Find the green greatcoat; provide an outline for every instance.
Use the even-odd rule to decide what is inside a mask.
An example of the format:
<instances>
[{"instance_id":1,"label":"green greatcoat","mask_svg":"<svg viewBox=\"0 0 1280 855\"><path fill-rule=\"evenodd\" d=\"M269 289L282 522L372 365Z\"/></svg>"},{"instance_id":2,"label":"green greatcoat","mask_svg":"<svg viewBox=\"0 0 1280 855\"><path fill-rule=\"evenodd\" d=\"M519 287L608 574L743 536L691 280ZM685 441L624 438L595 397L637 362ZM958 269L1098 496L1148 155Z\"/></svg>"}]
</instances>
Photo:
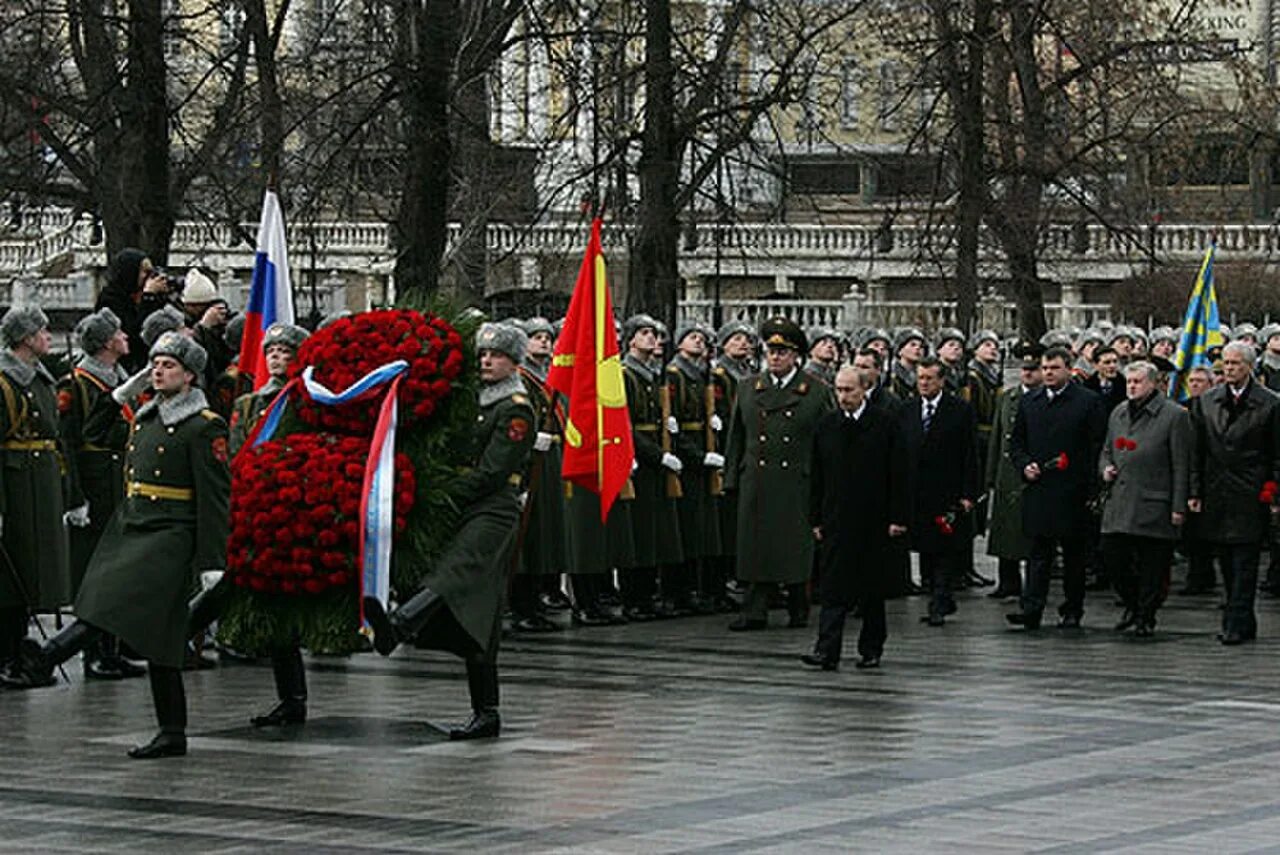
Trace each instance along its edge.
<instances>
[{"instance_id":1,"label":"green greatcoat","mask_svg":"<svg viewBox=\"0 0 1280 855\"><path fill-rule=\"evenodd\" d=\"M715 397L715 413L721 421L721 429L717 434L718 449L722 455L725 451L727 432L736 398L739 379L723 364L717 364L712 369L711 376ZM722 489L715 501L718 520L720 543L720 555L729 557L736 556L737 528L737 510L738 506L736 493L728 493Z\"/></svg>"},{"instance_id":2,"label":"green greatcoat","mask_svg":"<svg viewBox=\"0 0 1280 855\"><path fill-rule=\"evenodd\" d=\"M91 559L74 608L79 618L119 638L152 663L176 668L182 665L187 634L187 604L196 573L224 569L228 534L230 483L226 422L209 408L202 390L194 389L172 399L153 399L138 410L126 454L126 498L110 521Z\"/></svg>"},{"instance_id":3,"label":"green greatcoat","mask_svg":"<svg viewBox=\"0 0 1280 855\"><path fill-rule=\"evenodd\" d=\"M542 576L559 576L568 566L566 538L567 526L565 497L561 479L563 415L562 395L548 388L531 368L522 366L519 370L534 412L534 429L554 436L552 444L545 452L532 451L525 482L530 492L528 500L531 504L522 548L519 569L522 574Z\"/></svg>"},{"instance_id":4,"label":"green greatcoat","mask_svg":"<svg viewBox=\"0 0 1280 855\"><path fill-rule=\"evenodd\" d=\"M504 598L521 509L518 496L523 488L522 479L535 436L534 411L518 375L482 388L476 428L469 436L471 442L461 455L463 465L450 491L461 512L458 531L423 579L423 587L439 594L460 627L480 649L490 651L498 634L495 630Z\"/></svg>"},{"instance_id":5,"label":"green greatcoat","mask_svg":"<svg viewBox=\"0 0 1280 855\"><path fill-rule=\"evenodd\" d=\"M772 376L765 374L739 384L739 392L729 428L725 489L737 491L739 503L737 573L742 582L802 583L810 579L814 541L809 519L811 453L815 428L821 416L835 407L830 390L815 378L800 369L781 390L775 387Z\"/></svg>"},{"instance_id":6,"label":"green greatcoat","mask_svg":"<svg viewBox=\"0 0 1280 855\"><path fill-rule=\"evenodd\" d=\"M679 535L679 521L674 500L667 496L667 469L662 466L660 382L657 374L650 365L629 354L623 360L624 385L634 445L636 468L632 476L635 498L629 503L629 508L634 554L630 566L641 569L651 569L663 564L675 564L683 560Z\"/></svg>"},{"instance_id":7,"label":"green greatcoat","mask_svg":"<svg viewBox=\"0 0 1280 855\"><path fill-rule=\"evenodd\" d=\"M68 539L64 520L63 446L59 438L58 407L54 378L42 365L29 366L7 350L0 352L0 515L4 522L0 540L23 584L20 589L6 568L0 565L0 609L25 608L47 611L65 606L71 599ZM24 602L23 588L29 600Z\"/></svg>"},{"instance_id":8,"label":"green greatcoat","mask_svg":"<svg viewBox=\"0 0 1280 855\"><path fill-rule=\"evenodd\" d=\"M1022 395L1022 385L1016 385L1000 392L997 398L986 462L985 485L990 490L987 541L987 554L1010 560L1023 560L1029 557L1031 542L1022 531L1022 495L1025 485L1021 474L1008 458L1014 420Z\"/></svg>"},{"instance_id":9,"label":"green greatcoat","mask_svg":"<svg viewBox=\"0 0 1280 855\"><path fill-rule=\"evenodd\" d=\"M238 454L268 407L283 387L283 381L273 377L259 390L240 395L235 401L231 409L229 432L229 446L232 459Z\"/></svg>"},{"instance_id":10,"label":"green greatcoat","mask_svg":"<svg viewBox=\"0 0 1280 855\"><path fill-rule=\"evenodd\" d=\"M113 388L128 377L121 369L88 356L59 385L60 430L68 456L68 507L76 508L87 502L89 509L89 526L69 528L71 588L72 598L77 594L90 558L110 519L124 497L124 461L130 426L120 407L110 395Z\"/></svg>"},{"instance_id":11,"label":"green greatcoat","mask_svg":"<svg viewBox=\"0 0 1280 855\"><path fill-rule=\"evenodd\" d=\"M720 555L721 548L717 514L711 487L713 471L704 465L705 453L716 451L715 438L707 442L707 428L711 413L707 412L707 393L709 381L706 370L679 355L667 366L665 379L670 393L672 415L676 420L680 432L673 437L674 452L684 465L680 476L682 495L677 504L682 550L687 560Z\"/></svg>"}]
</instances>

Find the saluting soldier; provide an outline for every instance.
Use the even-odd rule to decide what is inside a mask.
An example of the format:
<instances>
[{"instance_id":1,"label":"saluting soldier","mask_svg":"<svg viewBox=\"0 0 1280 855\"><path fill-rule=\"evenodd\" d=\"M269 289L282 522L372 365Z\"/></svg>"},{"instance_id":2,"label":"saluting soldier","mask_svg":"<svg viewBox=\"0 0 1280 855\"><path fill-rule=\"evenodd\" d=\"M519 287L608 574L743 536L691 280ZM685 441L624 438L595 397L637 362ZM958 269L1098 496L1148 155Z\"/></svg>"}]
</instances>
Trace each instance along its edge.
<instances>
[{"instance_id":1,"label":"saluting soldier","mask_svg":"<svg viewBox=\"0 0 1280 855\"><path fill-rule=\"evenodd\" d=\"M138 410L126 452L126 498L110 522L92 558L74 607L79 619L44 645L24 641L19 669L27 687L51 683L53 668L107 632L117 636L148 660L152 693L160 731L151 741L128 752L133 759L152 759L186 754L187 709L181 672L187 636L187 599L197 571L221 571L225 565L230 487L226 422L208 407L205 395L195 384L207 365L205 351L191 339L172 331L161 336L151 348L153 398Z\"/></svg>"},{"instance_id":2,"label":"saluting soldier","mask_svg":"<svg viewBox=\"0 0 1280 855\"><path fill-rule=\"evenodd\" d=\"M566 510L561 474L562 456L561 439L566 419L564 395L546 387L545 382L550 363L554 332L549 320L536 317L524 322L523 328L528 336L527 354L518 369L534 409L536 434L526 482L529 489L526 530L518 575L512 580L511 605L515 618L514 629L525 632L557 631L561 627L544 614L540 594L559 590L560 577L567 565Z\"/></svg>"},{"instance_id":3,"label":"saluting soldier","mask_svg":"<svg viewBox=\"0 0 1280 855\"><path fill-rule=\"evenodd\" d=\"M741 386L729 428L725 484L727 491L738 490L738 578L748 585L740 617L728 627L736 632L766 628L769 588L776 583L787 586L791 628L807 626L808 604L805 587L813 562L814 536L808 518L811 442L819 419L836 406L830 390L798 366L800 355L807 350L803 331L791 320L779 316L763 323L760 337L766 347L767 371Z\"/></svg>"},{"instance_id":4,"label":"saluting soldier","mask_svg":"<svg viewBox=\"0 0 1280 855\"><path fill-rule=\"evenodd\" d=\"M124 499L124 460L130 424L110 393L128 378L120 363L129 353L129 337L111 309L104 308L81 319L75 331L83 357L68 376L60 382L58 398L60 429L67 452L69 505L80 510L68 513L72 588L73 598L78 592L90 558L117 507ZM85 651L83 666L86 679L114 680L145 675L145 670L121 656L117 638L105 636Z\"/></svg>"},{"instance_id":5,"label":"saluting soldier","mask_svg":"<svg viewBox=\"0 0 1280 855\"><path fill-rule=\"evenodd\" d=\"M465 660L473 714L469 722L450 731L450 738L457 740L499 736L500 726L497 660L501 626L500 616L520 515L521 474L525 471L535 434L533 409L516 369L525 354L525 334L513 326L486 323L477 333L481 386L479 394L480 416L452 495L462 510L458 531L424 579L422 588L388 614L375 598L365 598L365 615L374 632L374 646L384 657L405 641L415 640L419 645L451 652Z\"/></svg>"},{"instance_id":6,"label":"saluting soldier","mask_svg":"<svg viewBox=\"0 0 1280 855\"><path fill-rule=\"evenodd\" d=\"M670 568L662 577L663 595L679 610L706 614L715 610L704 595L707 586L699 583L704 560L720 553L718 519L711 489L711 474L722 469L725 461L714 440L708 445L708 424L716 415L707 409L707 391L710 380L705 360L707 348L706 333L695 325L679 329L675 342L676 355L666 369L665 380L671 398L671 413L667 426L673 437L674 450L682 465L680 476L682 494L677 503L680 536L685 560L681 566Z\"/></svg>"},{"instance_id":7,"label":"saluting soldier","mask_svg":"<svg viewBox=\"0 0 1280 855\"><path fill-rule=\"evenodd\" d=\"M71 590L62 475L55 380L40 361L50 350L52 342L45 313L35 306L10 309L0 321L0 335L5 349L0 351L0 542L9 559L0 563L0 683L13 675L21 641L25 638L32 611L53 611L67 604Z\"/></svg>"}]
</instances>

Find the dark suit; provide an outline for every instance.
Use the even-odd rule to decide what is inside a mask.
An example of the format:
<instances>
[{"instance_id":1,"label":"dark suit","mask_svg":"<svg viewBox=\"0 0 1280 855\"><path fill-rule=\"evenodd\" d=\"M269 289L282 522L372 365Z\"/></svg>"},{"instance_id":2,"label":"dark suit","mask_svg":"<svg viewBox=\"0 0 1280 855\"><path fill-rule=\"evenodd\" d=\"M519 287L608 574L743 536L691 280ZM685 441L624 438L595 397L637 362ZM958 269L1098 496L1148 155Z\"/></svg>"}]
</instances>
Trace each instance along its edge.
<instances>
[{"instance_id":1,"label":"dark suit","mask_svg":"<svg viewBox=\"0 0 1280 855\"><path fill-rule=\"evenodd\" d=\"M1101 377L1096 373L1081 381L1080 385L1095 393L1101 398L1105 413L1109 416L1116 406L1127 401L1126 382L1123 370L1110 382L1110 388L1105 392L1103 391Z\"/></svg>"},{"instance_id":2,"label":"dark suit","mask_svg":"<svg viewBox=\"0 0 1280 855\"><path fill-rule=\"evenodd\" d=\"M813 443L810 513L812 525L821 529L819 580L822 606L815 654L837 663L841 655L845 617L855 599L861 606L863 622L858 642L860 656L879 658L886 636L884 597L891 580L892 566L886 562L891 541L887 534L890 523L907 526L909 514L907 461L901 449L902 438L894 414L868 403L857 420L841 410L825 415L818 424Z\"/></svg>"},{"instance_id":3,"label":"dark suit","mask_svg":"<svg viewBox=\"0 0 1280 855\"><path fill-rule=\"evenodd\" d=\"M890 572L891 578L884 592L887 598L899 598L905 596L914 589L912 577L909 543L908 538L897 538L890 545L886 561L892 568ZM867 399L872 405L877 406L896 416L904 403L887 385L887 378L882 378L882 383L868 393ZM898 454L905 458L906 450L899 445Z\"/></svg>"},{"instance_id":4,"label":"dark suit","mask_svg":"<svg viewBox=\"0 0 1280 855\"><path fill-rule=\"evenodd\" d=\"M899 411L899 424L908 453L912 503L909 531L913 549L919 553L922 579L933 589L929 615L942 616L956 609L950 593L956 571L960 566L961 550L973 547L970 532L971 518L966 514L957 515L951 534L945 534L936 521L938 517L958 510L962 499L975 501L979 492L979 483L975 417L968 403L945 391L938 398L930 427L926 433L923 421L923 403L919 398L909 402Z\"/></svg>"},{"instance_id":5,"label":"dark suit","mask_svg":"<svg viewBox=\"0 0 1280 855\"><path fill-rule=\"evenodd\" d=\"M1096 487L1096 464L1106 429L1106 417L1100 397L1082 386L1068 382L1051 400L1046 387L1023 396L1013 423L1009 459L1020 473L1033 462L1043 470L1037 481L1028 482L1022 496L1023 530L1032 542L1022 600L1022 612L1039 618L1047 600L1050 574L1056 549L1060 544L1063 554L1065 602L1058 612L1077 618L1083 615L1085 572L1094 521L1088 505ZM1045 471L1045 464L1064 452L1068 457L1067 469Z\"/></svg>"}]
</instances>

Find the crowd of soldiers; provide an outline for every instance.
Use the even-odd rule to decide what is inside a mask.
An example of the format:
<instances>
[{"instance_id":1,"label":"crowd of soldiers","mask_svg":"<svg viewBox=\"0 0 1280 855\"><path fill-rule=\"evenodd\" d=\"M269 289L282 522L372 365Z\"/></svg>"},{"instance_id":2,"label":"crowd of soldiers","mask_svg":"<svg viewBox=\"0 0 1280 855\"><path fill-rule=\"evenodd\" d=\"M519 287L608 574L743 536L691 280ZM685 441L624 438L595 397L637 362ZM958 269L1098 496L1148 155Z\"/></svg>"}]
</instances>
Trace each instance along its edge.
<instances>
[{"instance_id":1,"label":"crowd of soldiers","mask_svg":"<svg viewBox=\"0 0 1280 855\"><path fill-rule=\"evenodd\" d=\"M732 632L762 631L773 609L785 610L788 628L806 628L815 599L821 608L808 667L838 669L847 616L861 616L857 667L878 668L886 640L885 599L926 596L923 624L945 627L960 588L996 586L989 596L1019 601L1007 622L1021 631L1039 630L1055 571L1062 576L1061 628L1080 627L1087 589L1114 588L1125 609L1116 630L1151 636L1177 551L1188 557L1186 595L1213 591L1219 565L1227 593L1219 641L1232 646L1255 638L1254 600L1260 551L1271 550L1272 513L1280 506L1280 325L1237 327L1209 364L1186 376L1187 401L1167 396L1175 331L1116 326L1053 331L1038 342L1009 341L992 331L898 329L804 330L787 318L676 328L642 313L616 323L635 457L630 477L602 523L599 497L560 478L567 400L546 385L559 325L541 317L485 324L478 334L481 417L457 488L463 521L418 591L398 591L394 608L365 600L373 648L385 655L407 642L454 653L466 663L473 717L449 734L460 740L499 735L497 653L501 635L562 631L565 621L584 628L733 612ZM69 365L53 361L47 316L37 307L13 308L0 321L0 686L17 689L52 685L54 670L81 651L86 680L117 680L149 674L160 732L132 757L172 757L186 752L183 670L211 664L200 645L229 599L225 561L231 463L280 389L308 330L273 324L262 340L268 379L259 389L237 364L241 328L209 278L194 270L178 283L131 249L114 258L98 307L76 326L76 350ZM307 683L297 641L249 655L270 656L279 702L251 722L258 727L296 726L306 720ZM42 643L28 636L36 615L69 607L76 620ZM987 579L974 568L975 539L983 534L999 579ZM1280 570L1263 587L1280 595Z\"/></svg>"}]
</instances>

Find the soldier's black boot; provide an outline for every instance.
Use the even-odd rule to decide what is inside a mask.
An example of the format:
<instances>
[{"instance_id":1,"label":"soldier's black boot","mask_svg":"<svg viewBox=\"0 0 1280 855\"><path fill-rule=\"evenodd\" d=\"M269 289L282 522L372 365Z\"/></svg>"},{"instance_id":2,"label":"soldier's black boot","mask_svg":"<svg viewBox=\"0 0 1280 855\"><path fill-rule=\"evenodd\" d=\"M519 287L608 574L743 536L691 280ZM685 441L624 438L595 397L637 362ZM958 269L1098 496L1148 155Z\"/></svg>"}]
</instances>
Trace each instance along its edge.
<instances>
[{"instance_id":1,"label":"soldier's black boot","mask_svg":"<svg viewBox=\"0 0 1280 855\"><path fill-rule=\"evenodd\" d=\"M185 731L187 721L185 692L180 669L156 665L151 663L149 673L154 705L160 729L156 736L148 743L129 750L128 755L131 759L143 760L186 755L187 751Z\"/></svg>"},{"instance_id":2,"label":"soldier's black boot","mask_svg":"<svg viewBox=\"0 0 1280 855\"><path fill-rule=\"evenodd\" d=\"M293 646L272 650L272 664L279 702L267 713L251 718L251 725L255 727L276 727L305 723L307 715L307 689L305 668L299 646Z\"/></svg>"},{"instance_id":3,"label":"soldier's black boot","mask_svg":"<svg viewBox=\"0 0 1280 855\"><path fill-rule=\"evenodd\" d=\"M0 675L5 685L11 688L25 689L51 686L56 682L52 673L56 667L99 641L103 635L102 631L78 619L42 645L31 639L24 639L20 642L18 657L4 675Z\"/></svg>"},{"instance_id":4,"label":"soldier's black boot","mask_svg":"<svg viewBox=\"0 0 1280 855\"><path fill-rule=\"evenodd\" d=\"M501 725L499 710L499 689L496 663L481 657L468 658L466 663L469 689L473 712L472 716L466 724L449 731L450 740L466 740L497 737L500 733Z\"/></svg>"},{"instance_id":5,"label":"soldier's black boot","mask_svg":"<svg viewBox=\"0 0 1280 855\"><path fill-rule=\"evenodd\" d=\"M382 656L388 656L399 645L414 638L437 612L444 607L444 601L432 590L424 588L408 601L397 607L389 616L375 598L368 597L364 599L364 615L374 632L374 647Z\"/></svg>"}]
</instances>

